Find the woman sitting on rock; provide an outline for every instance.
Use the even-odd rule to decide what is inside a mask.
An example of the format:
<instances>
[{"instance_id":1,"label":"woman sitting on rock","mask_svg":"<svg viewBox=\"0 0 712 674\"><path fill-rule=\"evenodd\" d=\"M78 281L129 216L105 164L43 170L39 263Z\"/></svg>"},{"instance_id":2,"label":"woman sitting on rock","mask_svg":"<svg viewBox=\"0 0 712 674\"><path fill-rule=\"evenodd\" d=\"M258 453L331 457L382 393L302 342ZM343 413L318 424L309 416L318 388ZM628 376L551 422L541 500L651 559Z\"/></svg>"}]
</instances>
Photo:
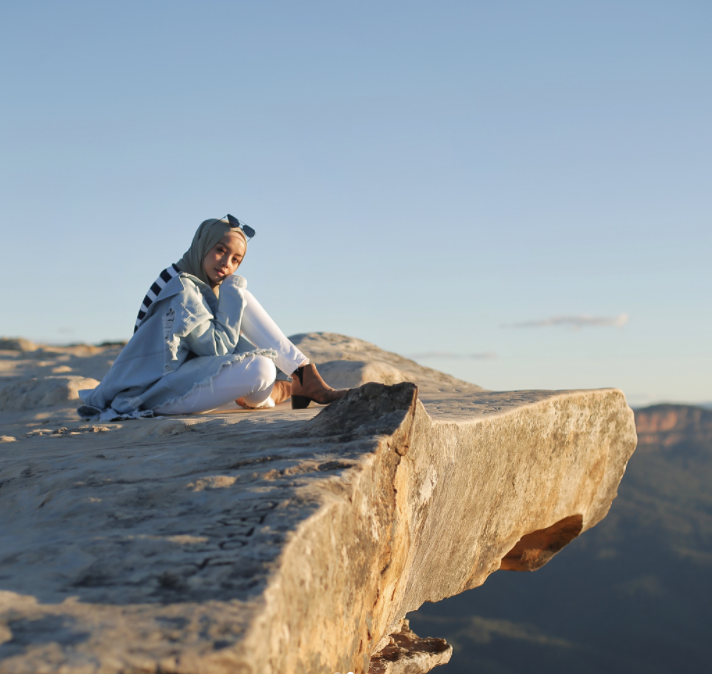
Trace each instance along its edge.
<instances>
[{"instance_id":1,"label":"woman sitting on rock","mask_svg":"<svg viewBox=\"0 0 712 674\"><path fill-rule=\"evenodd\" d=\"M292 396L292 408L304 408L312 401L326 405L347 393L327 386L312 363L292 344L249 291L245 279L234 274L245 257L248 242L255 234L253 229L229 215L222 219L207 219L198 228L190 248L180 261L164 270L150 289L139 312L133 335L97 388L78 393L85 404L78 409L81 416L106 420L158 415L181 415L211 410L233 401L244 407L252 408L272 406ZM285 379L278 379L277 368L282 372Z\"/></svg>"}]
</instances>

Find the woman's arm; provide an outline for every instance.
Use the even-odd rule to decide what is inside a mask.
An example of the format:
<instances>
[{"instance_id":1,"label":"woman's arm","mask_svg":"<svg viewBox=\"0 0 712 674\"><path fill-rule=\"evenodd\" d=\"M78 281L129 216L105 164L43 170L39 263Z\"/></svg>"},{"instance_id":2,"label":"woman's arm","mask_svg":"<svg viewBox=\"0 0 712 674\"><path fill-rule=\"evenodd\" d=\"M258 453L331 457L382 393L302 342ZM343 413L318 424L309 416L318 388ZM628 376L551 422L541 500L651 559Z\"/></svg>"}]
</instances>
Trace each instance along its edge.
<instances>
[{"instance_id":1,"label":"woman's arm","mask_svg":"<svg viewBox=\"0 0 712 674\"><path fill-rule=\"evenodd\" d=\"M174 334L180 338L190 350L199 356L215 356L226 355L233 352L239 339L241 319L245 303L242 291L246 285L245 280L237 276L230 276L221 284L217 309L213 315L208 308L198 288L190 281L191 288L186 287L186 292L177 297L173 307L176 312Z\"/></svg>"}]
</instances>

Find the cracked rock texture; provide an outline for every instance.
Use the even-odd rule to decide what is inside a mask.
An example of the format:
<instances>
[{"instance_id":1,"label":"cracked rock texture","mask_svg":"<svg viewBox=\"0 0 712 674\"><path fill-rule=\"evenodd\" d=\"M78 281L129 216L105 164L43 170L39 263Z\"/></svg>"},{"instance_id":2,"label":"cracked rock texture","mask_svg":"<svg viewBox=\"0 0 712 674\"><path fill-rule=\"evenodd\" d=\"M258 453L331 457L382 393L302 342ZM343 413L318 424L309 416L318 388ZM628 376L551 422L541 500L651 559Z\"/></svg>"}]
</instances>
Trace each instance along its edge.
<instances>
[{"instance_id":1,"label":"cracked rock texture","mask_svg":"<svg viewBox=\"0 0 712 674\"><path fill-rule=\"evenodd\" d=\"M372 656L369 668L369 674L418 674L422 672L428 672L436 666L446 664L451 658L453 649L444 639L436 638L419 638L410 628L408 620L402 619L399 629L387 637L387 643L376 654Z\"/></svg>"},{"instance_id":2,"label":"cracked rock texture","mask_svg":"<svg viewBox=\"0 0 712 674\"><path fill-rule=\"evenodd\" d=\"M96 425L83 423L73 414L74 378L101 378L121 346L49 348L17 340L0 347L0 434L9 439L0 446L0 673L158 672L256 674L363 672L381 672L423 672L449 658L449 649L436 639L419 639L400 622L408 611L476 586L498 569L533 570L606 515L636 441L632 414L618 390L488 392L358 340L336 335L311 333L293 338L333 384L353 386L368 382L328 408L293 411L287 406L252 412L225 409L212 414ZM54 395L58 371L65 378L61 394Z\"/></svg>"}]
</instances>

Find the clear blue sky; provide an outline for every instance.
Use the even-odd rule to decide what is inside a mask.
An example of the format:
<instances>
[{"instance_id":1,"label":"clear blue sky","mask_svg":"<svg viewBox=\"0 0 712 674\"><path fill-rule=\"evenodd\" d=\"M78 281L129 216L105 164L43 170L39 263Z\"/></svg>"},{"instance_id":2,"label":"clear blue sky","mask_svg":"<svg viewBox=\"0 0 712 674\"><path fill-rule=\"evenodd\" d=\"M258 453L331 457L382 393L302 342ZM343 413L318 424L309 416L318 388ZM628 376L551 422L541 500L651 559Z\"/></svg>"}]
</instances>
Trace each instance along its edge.
<instances>
[{"instance_id":1,"label":"clear blue sky","mask_svg":"<svg viewBox=\"0 0 712 674\"><path fill-rule=\"evenodd\" d=\"M200 220L232 212L258 231L241 271L253 291L287 333L322 330L354 335L493 389L621 387L635 406L660 400L712 402L712 263L712 3L705 1L603 0L280 2L88 2L13 1L0 4L0 220L5 291L0 302L0 334L57 342L127 339L141 298L160 270L184 253Z\"/></svg>"}]
</instances>

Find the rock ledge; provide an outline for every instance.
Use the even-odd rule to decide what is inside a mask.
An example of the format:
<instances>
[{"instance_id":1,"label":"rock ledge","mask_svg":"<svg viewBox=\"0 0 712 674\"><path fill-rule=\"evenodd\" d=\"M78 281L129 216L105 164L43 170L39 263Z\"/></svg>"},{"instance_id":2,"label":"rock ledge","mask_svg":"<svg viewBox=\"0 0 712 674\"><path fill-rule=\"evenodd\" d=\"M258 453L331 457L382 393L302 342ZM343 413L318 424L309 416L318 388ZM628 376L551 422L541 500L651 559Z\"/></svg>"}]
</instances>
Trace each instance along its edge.
<instances>
[{"instance_id":1,"label":"rock ledge","mask_svg":"<svg viewBox=\"0 0 712 674\"><path fill-rule=\"evenodd\" d=\"M34 672L150 672L271 674L326 672L422 672L449 659L450 649L438 639L419 639L400 622L410 610L477 586L497 569L534 570L606 515L636 441L632 414L619 390L493 393L476 389L454 391L405 383L367 383L326 409L175 418L93 427L63 420L61 433L21 433L11 425L0 430L19 439L1 446L0 468L0 673L15 674Z\"/></svg>"}]
</instances>

